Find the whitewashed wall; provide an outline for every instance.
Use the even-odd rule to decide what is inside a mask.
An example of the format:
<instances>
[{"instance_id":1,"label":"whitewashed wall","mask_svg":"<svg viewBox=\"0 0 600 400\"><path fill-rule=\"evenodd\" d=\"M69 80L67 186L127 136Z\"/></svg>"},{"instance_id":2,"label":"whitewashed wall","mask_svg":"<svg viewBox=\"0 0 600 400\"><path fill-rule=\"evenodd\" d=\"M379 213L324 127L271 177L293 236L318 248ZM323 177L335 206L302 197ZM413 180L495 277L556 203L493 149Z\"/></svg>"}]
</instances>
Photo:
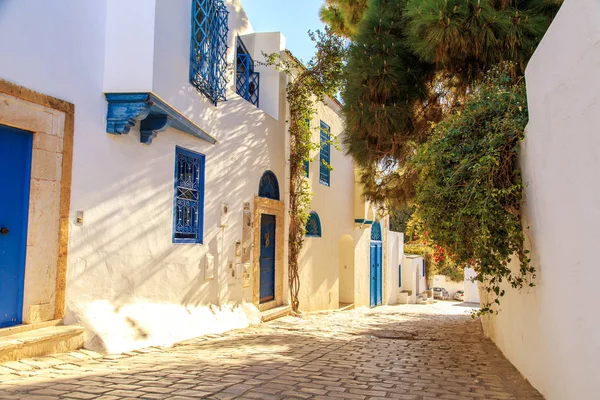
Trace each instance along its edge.
<instances>
[{"instance_id":1,"label":"whitewashed wall","mask_svg":"<svg viewBox=\"0 0 600 400\"><path fill-rule=\"evenodd\" d=\"M251 302L251 287L243 290L240 281L227 280L226 262L233 258L233 244L241 238L242 206L257 194L260 176L268 168L278 176L281 194L285 180L285 120L277 120L229 91L229 101L215 108L188 83L191 0L97 1L59 0L51 2L8 0L0 5L0 36L14 39L0 41L0 51L7 56L0 59L0 78L76 104L71 218L73 222L77 211L84 211L84 225L71 224L67 289L67 323L82 323L88 330L85 346L115 352L149 345L166 344L201 334L245 326L258 320L258 312ZM150 146L139 143L139 130L135 128L127 135L115 136L106 133L104 92L153 91L217 139L219 143L212 145L173 129L160 133ZM172 213L174 154L176 145L206 154L206 172L204 245L173 245L172 240ZM229 61L234 59L234 35L251 33L251 26L238 0L227 2L229 10ZM205 280L204 263L207 252L214 254L217 270L213 280ZM218 228L221 202L230 205L227 228Z\"/></svg>"},{"instance_id":2,"label":"whitewashed wall","mask_svg":"<svg viewBox=\"0 0 600 400\"><path fill-rule=\"evenodd\" d=\"M464 268L464 302L475 303L480 303L479 286L478 281L471 280L477 275L473 268Z\"/></svg>"},{"instance_id":3,"label":"whitewashed wall","mask_svg":"<svg viewBox=\"0 0 600 400\"><path fill-rule=\"evenodd\" d=\"M600 385L598 374L600 367L600 320L597 309L598 299L597 283L600 279L597 249L600 242L600 182L600 136L598 126L600 110L600 2L591 0L566 0L528 65L526 73L530 118L521 158L526 196L524 226L531 226L526 235L531 239L533 263L538 272L536 287L516 292L508 288L498 315L484 320L485 331L523 375L548 399L594 399L599 397Z\"/></svg>"},{"instance_id":4,"label":"whitewashed wall","mask_svg":"<svg viewBox=\"0 0 600 400\"><path fill-rule=\"evenodd\" d=\"M401 265L404 252L404 234L402 233L392 231L388 231L387 239L387 254L388 254L384 284L385 284L384 297L384 304L397 304L397 293L401 290L399 285L400 281L399 276L400 271L399 266Z\"/></svg>"},{"instance_id":5,"label":"whitewashed wall","mask_svg":"<svg viewBox=\"0 0 600 400\"><path fill-rule=\"evenodd\" d=\"M340 259L344 258L346 267L353 258L353 254L348 254L349 246L342 243L343 239L353 235L354 227L353 211L354 179L354 166L351 158L332 145L330 163L333 169L330 173L330 187L319 183L319 171L320 161L318 149L310 154L313 159L309 166L309 181L310 189L313 194L310 209L318 214L321 222L322 234L320 238L306 237L300 257L300 305L302 310L309 311L338 308L340 296ZM339 136L343 130L343 122L338 105L326 98L326 104L317 103L317 112L310 124L314 143L320 143L320 120L331 128L331 136ZM345 299L349 296L348 285L345 286ZM345 253L341 254L340 248L344 249Z\"/></svg>"}]
</instances>

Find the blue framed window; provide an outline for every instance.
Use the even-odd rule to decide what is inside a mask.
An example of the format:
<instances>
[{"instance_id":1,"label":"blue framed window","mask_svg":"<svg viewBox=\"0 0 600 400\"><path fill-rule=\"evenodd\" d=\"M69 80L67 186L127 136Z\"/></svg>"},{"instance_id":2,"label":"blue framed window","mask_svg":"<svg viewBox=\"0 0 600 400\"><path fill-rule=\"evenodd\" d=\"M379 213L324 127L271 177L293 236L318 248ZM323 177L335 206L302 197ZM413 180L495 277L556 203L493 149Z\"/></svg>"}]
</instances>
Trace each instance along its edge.
<instances>
[{"instance_id":1,"label":"blue framed window","mask_svg":"<svg viewBox=\"0 0 600 400\"><path fill-rule=\"evenodd\" d=\"M228 12L223 0L192 0L192 28L190 64L190 83L210 99L215 106L220 101L225 101L227 81L226 75L227 57Z\"/></svg>"},{"instance_id":2,"label":"blue framed window","mask_svg":"<svg viewBox=\"0 0 600 400\"><path fill-rule=\"evenodd\" d=\"M330 165L331 146L330 133L330 127L322 121L320 123L320 169L319 182L324 185L330 186L330 172L331 174Z\"/></svg>"},{"instance_id":3,"label":"blue framed window","mask_svg":"<svg viewBox=\"0 0 600 400\"><path fill-rule=\"evenodd\" d=\"M422 277L425 277L425 260L422 260Z\"/></svg>"},{"instance_id":4,"label":"blue framed window","mask_svg":"<svg viewBox=\"0 0 600 400\"><path fill-rule=\"evenodd\" d=\"M237 41L236 72L236 93L246 100L257 107L259 106L259 93L260 75L258 72L254 72L254 62L247 50L241 39L238 36Z\"/></svg>"},{"instance_id":5,"label":"blue framed window","mask_svg":"<svg viewBox=\"0 0 600 400\"><path fill-rule=\"evenodd\" d=\"M312 211L309 215L306 226L306 237L321 237L322 235L320 219L316 212Z\"/></svg>"},{"instance_id":6,"label":"blue framed window","mask_svg":"<svg viewBox=\"0 0 600 400\"><path fill-rule=\"evenodd\" d=\"M173 222L173 243L203 243L204 204L205 155L201 154L180 147L176 147L175 164L175 184Z\"/></svg>"},{"instance_id":7,"label":"blue framed window","mask_svg":"<svg viewBox=\"0 0 600 400\"><path fill-rule=\"evenodd\" d=\"M259 197L267 198L279 201L280 199L280 193L277 179L275 174L271 171L266 171L262 176L259 185L259 189L258 193Z\"/></svg>"}]
</instances>

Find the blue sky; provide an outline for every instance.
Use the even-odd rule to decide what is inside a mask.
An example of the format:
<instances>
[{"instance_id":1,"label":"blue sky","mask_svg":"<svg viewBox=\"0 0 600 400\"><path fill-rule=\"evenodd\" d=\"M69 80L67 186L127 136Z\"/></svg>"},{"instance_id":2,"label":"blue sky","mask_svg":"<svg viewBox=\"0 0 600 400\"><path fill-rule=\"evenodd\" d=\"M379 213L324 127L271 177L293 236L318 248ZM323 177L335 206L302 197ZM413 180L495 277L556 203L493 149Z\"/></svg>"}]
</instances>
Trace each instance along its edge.
<instances>
[{"instance_id":1,"label":"blue sky","mask_svg":"<svg viewBox=\"0 0 600 400\"><path fill-rule=\"evenodd\" d=\"M319 21L318 11L324 0L242 0L242 4L246 12L255 31L262 32L281 31L287 39L287 48L297 57L306 62L311 58L314 53L314 46L307 33L309 29L313 31L319 29L323 30L323 24Z\"/></svg>"}]
</instances>

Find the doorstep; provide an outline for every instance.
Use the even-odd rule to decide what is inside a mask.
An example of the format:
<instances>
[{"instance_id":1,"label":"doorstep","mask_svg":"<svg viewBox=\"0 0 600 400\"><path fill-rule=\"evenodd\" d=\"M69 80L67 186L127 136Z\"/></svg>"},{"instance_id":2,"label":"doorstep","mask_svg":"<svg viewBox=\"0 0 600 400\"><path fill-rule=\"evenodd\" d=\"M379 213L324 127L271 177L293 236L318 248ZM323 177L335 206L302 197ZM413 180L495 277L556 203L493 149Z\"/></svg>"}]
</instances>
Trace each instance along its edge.
<instances>
[{"instance_id":1,"label":"doorstep","mask_svg":"<svg viewBox=\"0 0 600 400\"><path fill-rule=\"evenodd\" d=\"M84 340L84 328L74 325L65 326L63 325L52 325L30 329L26 329L21 326L8 328L10 331L2 329L0 340L0 362L16 361L25 358L29 358L68 352L82 348Z\"/></svg>"},{"instance_id":2,"label":"doorstep","mask_svg":"<svg viewBox=\"0 0 600 400\"><path fill-rule=\"evenodd\" d=\"M266 322L286 316L291 314L291 306L284 305L261 312L261 322Z\"/></svg>"}]
</instances>

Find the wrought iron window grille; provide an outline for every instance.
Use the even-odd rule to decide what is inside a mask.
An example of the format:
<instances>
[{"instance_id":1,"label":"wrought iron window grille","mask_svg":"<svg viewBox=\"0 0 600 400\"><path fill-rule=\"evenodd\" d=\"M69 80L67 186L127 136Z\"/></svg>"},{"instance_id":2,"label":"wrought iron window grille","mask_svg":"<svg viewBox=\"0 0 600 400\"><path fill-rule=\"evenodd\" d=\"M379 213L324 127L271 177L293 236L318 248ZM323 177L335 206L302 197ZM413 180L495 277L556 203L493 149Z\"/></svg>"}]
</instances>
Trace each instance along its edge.
<instances>
[{"instance_id":1,"label":"wrought iron window grille","mask_svg":"<svg viewBox=\"0 0 600 400\"><path fill-rule=\"evenodd\" d=\"M311 211L308 218L306 226L306 235L304 236L311 237L321 237L322 235L320 219L317 213L313 211Z\"/></svg>"},{"instance_id":2,"label":"wrought iron window grille","mask_svg":"<svg viewBox=\"0 0 600 400\"><path fill-rule=\"evenodd\" d=\"M209 98L214 105L221 101L226 101L227 73L227 47L228 21L228 12L223 0L193 0L192 9L192 30L190 64L190 83Z\"/></svg>"},{"instance_id":3,"label":"wrought iron window grille","mask_svg":"<svg viewBox=\"0 0 600 400\"><path fill-rule=\"evenodd\" d=\"M203 239L204 203L204 186L205 164L205 156L180 147L176 147L175 168L175 188L173 222L173 243L202 243Z\"/></svg>"},{"instance_id":4,"label":"wrought iron window grille","mask_svg":"<svg viewBox=\"0 0 600 400\"><path fill-rule=\"evenodd\" d=\"M247 50L241 39L238 36L237 41L236 72L236 93L249 102L259 108L259 96L260 74L254 71L254 61Z\"/></svg>"},{"instance_id":5,"label":"wrought iron window grille","mask_svg":"<svg viewBox=\"0 0 600 400\"><path fill-rule=\"evenodd\" d=\"M259 185L259 197L267 198L279 201L280 199L280 193L277 179L275 174L271 171L266 171L262 176Z\"/></svg>"},{"instance_id":6,"label":"wrought iron window grille","mask_svg":"<svg viewBox=\"0 0 600 400\"><path fill-rule=\"evenodd\" d=\"M319 182L324 185L330 186L330 161L331 151L330 128L328 125L321 121L320 126L320 171Z\"/></svg>"}]
</instances>

